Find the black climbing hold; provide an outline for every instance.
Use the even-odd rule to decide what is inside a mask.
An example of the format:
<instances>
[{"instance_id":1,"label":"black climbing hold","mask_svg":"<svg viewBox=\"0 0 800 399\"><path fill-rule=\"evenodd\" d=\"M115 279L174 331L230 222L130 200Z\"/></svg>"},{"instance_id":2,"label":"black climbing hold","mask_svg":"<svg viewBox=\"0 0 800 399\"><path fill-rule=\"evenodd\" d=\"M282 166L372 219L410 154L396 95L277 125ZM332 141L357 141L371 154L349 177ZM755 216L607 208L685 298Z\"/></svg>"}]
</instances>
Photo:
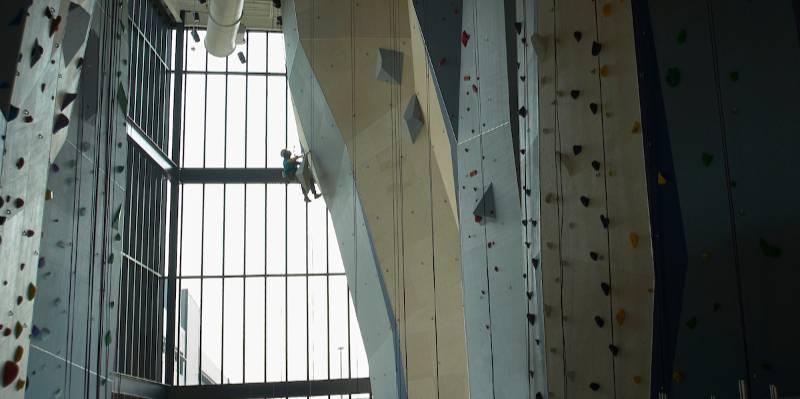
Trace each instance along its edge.
<instances>
[{"instance_id":1,"label":"black climbing hold","mask_svg":"<svg viewBox=\"0 0 800 399\"><path fill-rule=\"evenodd\" d=\"M528 221L526 220L522 220L521 222L523 226L527 226Z\"/></svg>"},{"instance_id":2,"label":"black climbing hold","mask_svg":"<svg viewBox=\"0 0 800 399\"><path fill-rule=\"evenodd\" d=\"M530 196L531 194L531 189L525 189L525 192L527 196Z\"/></svg>"},{"instance_id":3,"label":"black climbing hold","mask_svg":"<svg viewBox=\"0 0 800 399\"><path fill-rule=\"evenodd\" d=\"M600 387L599 383L593 382L589 384L590 389L593 391L598 391Z\"/></svg>"},{"instance_id":4,"label":"black climbing hold","mask_svg":"<svg viewBox=\"0 0 800 399\"><path fill-rule=\"evenodd\" d=\"M246 64L247 61L245 56L243 52L241 51L240 50L237 54L239 60L241 64Z\"/></svg>"},{"instance_id":5,"label":"black climbing hold","mask_svg":"<svg viewBox=\"0 0 800 399\"><path fill-rule=\"evenodd\" d=\"M715 302L714 304L713 302L712 308L714 312L719 311L721 308L721 304L717 302Z\"/></svg>"},{"instance_id":6,"label":"black climbing hold","mask_svg":"<svg viewBox=\"0 0 800 399\"><path fill-rule=\"evenodd\" d=\"M68 118L63 114L59 114L56 118L55 123L54 121L53 131L54 135L56 133L65 127L69 124L69 118Z\"/></svg>"},{"instance_id":7,"label":"black climbing hold","mask_svg":"<svg viewBox=\"0 0 800 399\"><path fill-rule=\"evenodd\" d=\"M524 106L519 109L519 115L524 118L525 117L527 116L527 110Z\"/></svg>"},{"instance_id":8,"label":"black climbing hold","mask_svg":"<svg viewBox=\"0 0 800 399\"><path fill-rule=\"evenodd\" d=\"M686 325L689 330L693 330L696 328L698 320L694 317L693 317L688 320L687 319Z\"/></svg>"},{"instance_id":9,"label":"black climbing hold","mask_svg":"<svg viewBox=\"0 0 800 399\"><path fill-rule=\"evenodd\" d=\"M273 6L276 8L281 8L281 0L273 0Z\"/></svg>"},{"instance_id":10,"label":"black climbing hold","mask_svg":"<svg viewBox=\"0 0 800 399\"><path fill-rule=\"evenodd\" d=\"M34 231L29 229L30 230L26 230L24 234L27 237L32 237L36 234L35 233Z\"/></svg>"},{"instance_id":11,"label":"black climbing hold","mask_svg":"<svg viewBox=\"0 0 800 399\"><path fill-rule=\"evenodd\" d=\"M580 94L580 91L578 90L572 90L570 93L571 97L574 99L575 99L579 98Z\"/></svg>"},{"instance_id":12,"label":"black climbing hold","mask_svg":"<svg viewBox=\"0 0 800 399\"><path fill-rule=\"evenodd\" d=\"M533 296L533 292L529 291L526 294L529 300L531 300Z\"/></svg>"},{"instance_id":13,"label":"black climbing hold","mask_svg":"<svg viewBox=\"0 0 800 399\"><path fill-rule=\"evenodd\" d=\"M591 251L590 253L590 257L593 261L597 261L599 257L598 253Z\"/></svg>"},{"instance_id":14,"label":"black climbing hold","mask_svg":"<svg viewBox=\"0 0 800 399\"><path fill-rule=\"evenodd\" d=\"M63 97L61 105L61 109L62 111L67 107L77 98L77 94L75 93L65 93Z\"/></svg>"},{"instance_id":15,"label":"black climbing hold","mask_svg":"<svg viewBox=\"0 0 800 399\"><path fill-rule=\"evenodd\" d=\"M763 255L770 258L777 258L781 257L783 252L780 247L774 246L767 242L764 238L760 238L759 244Z\"/></svg>"},{"instance_id":16,"label":"black climbing hold","mask_svg":"<svg viewBox=\"0 0 800 399\"><path fill-rule=\"evenodd\" d=\"M115 171L118 173L122 173L123 172L125 167L121 165L119 165L115 167Z\"/></svg>"},{"instance_id":17,"label":"black climbing hold","mask_svg":"<svg viewBox=\"0 0 800 399\"><path fill-rule=\"evenodd\" d=\"M590 202L590 200L589 198L585 196L581 196L580 199L580 201L584 207L588 207Z\"/></svg>"},{"instance_id":18,"label":"black climbing hold","mask_svg":"<svg viewBox=\"0 0 800 399\"><path fill-rule=\"evenodd\" d=\"M194 41L194 42L199 43L200 41L200 39L198 31L195 29L197 28L193 28L190 33L191 36Z\"/></svg>"},{"instance_id":19,"label":"black climbing hold","mask_svg":"<svg viewBox=\"0 0 800 399\"><path fill-rule=\"evenodd\" d=\"M531 325L535 324L536 319L536 315L534 314L528 313L527 316L527 318L529 322Z\"/></svg>"},{"instance_id":20,"label":"black climbing hold","mask_svg":"<svg viewBox=\"0 0 800 399\"><path fill-rule=\"evenodd\" d=\"M600 286L601 286L601 290L603 291L604 295L608 296L610 293L610 285L607 283L603 282Z\"/></svg>"},{"instance_id":21,"label":"black climbing hold","mask_svg":"<svg viewBox=\"0 0 800 399\"><path fill-rule=\"evenodd\" d=\"M520 152L523 156L525 153L525 149L520 149Z\"/></svg>"},{"instance_id":22,"label":"black climbing hold","mask_svg":"<svg viewBox=\"0 0 800 399\"><path fill-rule=\"evenodd\" d=\"M538 268L539 262L539 260L535 258L532 258L531 262L534 269Z\"/></svg>"},{"instance_id":23,"label":"black climbing hold","mask_svg":"<svg viewBox=\"0 0 800 399\"><path fill-rule=\"evenodd\" d=\"M600 163L598 161L594 160L591 164L593 169L596 171L599 171L600 167Z\"/></svg>"},{"instance_id":24,"label":"black climbing hold","mask_svg":"<svg viewBox=\"0 0 800 399\"><path fill-rule=\"evenodd\" d=\"M595 322L597 326L601 328L603 327L605 323L604 319L599 316L595 316L594 319Z\"/></svg>"},{"instance_id":25,"label":"black climbing hold","mask_svg":"<svg viewBox=\"0 0 800 399\"><path fill-rule=\"evenodd\" d=\"M12 105L9 105L9 108L7 112L5 112L5 117L8 122L15 120L19 113L19 108L16 107Z\"/></svg>"},{"instance_id":26,"label":"black climbing hold","mask_svg":"<svg viewBox=\"0 0 800 399\"><path fill-rule=\"evenodd\" d=\"M24 166L25 162L24 158L19 158L16 163L17 170L18 169L22 169Z\"/></svg>"},{"instance_id":27,"label":"black climbing hold","mask_svg":"<svg viewBox=\"0 0 800 399\"><path fill-rule=\"evenodd\" d=\"M535 399L543 399L543 394L541 392L537 392L536 395Z\"/></svg>"},{"instance_id":28,"label":"black climbing hold","mask_svg":"<svg viewBox=\"0 0 800 399\"><path fill-rule=\"evenodd\" d=\"M573 145L573 152L575 156L579 155L582 151L582 146L580 145Z\"/></svg>"},{"instance_id":29,"label":"black climbing hold","mask_svg":"<svg viewBox=\"0 0 800 399\"><path fill-rule=\"evenodd\" d=\"M738 71L733 71L729 73L729 78L731 82L737 82L739 79L739 75Z\"/></svg>"},{"instance_id":30,"label":"black climbing hold","mask_svg":"<svg viewBox=\"0 0 800 399\"><path fill-rule=\"evenodd\" d=\"M665 78L666 83L671 87L677 87L681 80L681 74L680 70L676 67L668 67Z\"/></svg>"},{"instance_id":31,"label":"black climbing hold","mask_svg":"<svg viewBox=\"0 0 800 399\"><path fill-rule=\"evenodd\" d=\"M703 152L702 155L702 163L705 167L709 167L713 161L713 155L705 152Z\"/></svg>"},{"instance_id":32,"label":"black climbing hold","mask_svg":"<svg viewBox=\"0 0 800 399\"><path fill-rule=\"evenodd\" d=\"M82 57L78 59L76 63L76 68L80 69L83 65L84 61L84 58Z\"/></svg>"},{"instance_id":33,"label":"black climbing hold","mask_svg":"<svg viewBox=\"0 0 800 399\"><path fill-rule=\"evenodd\" d=\"M610 350L613 356L617 356L618 352L619 352L619 348L616 346L612 344L609 345L609 350Z\"/></svg>"},{"instance_id":34,"label":"black climbing hold","mask_svg":"<svg viewBox=\"0 0 800 399\"><path fill-rule=\"evenodd\" d=\"M280 26L282 26L283 23L282 16L277 16L277 24Z\"/></svg>"},{"instance_id":35,"label":"black climbing hold","mask_svg":"<svg viewBox=\"0 0 800 399\"><path fill-rule=\"evenodd\" d=\"M686 29L683 29L678 33L677 38L677 43L680 45L685 43L687 38L687 33Z\"/></svg>"},{"instance_id":36,"label":"black climbing hold","mask_svg":"<svg viewBox=\"0 0 800 399\"><path fill-rule=\"evenodd\" d=\"M601 52L602 46L601 44L595 41L593 41L591 50L591 54L594 56L597 56Z\"/></svg>"},{"instance_id":37,"label":"black climbing hold","mask_svg":"<svg viewBox=\"0 0 800 399\"><path fill-rule=\"evenodd\" d=\"M597 113L599 108L597 103L590 103L589 105L590 111L593 113L591 114L595 114Z\"/></svg>"},{"instance_id":38,"label":"black climbing hold","mask_svg":"<svg viewBox=\"0 0 800 399\"><path fill-rule=\"evenodd\" d=\"M522 30L522 23L518 22L515 22L515 29L517 33L517 34L521 34Z\"/></svg>"},{"instance_id":39,"label":"black climbing hold","mask_svg":"<svg viewBox=\"0 0 800 399\"><path fill-rule=\"evenodd\" d=\"M25 202L24 201L22 198L16 198L14 201L14 206L18 209L23 207Z\"/></svg>"},{"instance_id":40,"label":"black climbing hold","mask_svg":"<svg viewBox=\"0 0 800 399\"><path fill-rule=\"evenodd\" d=\"M488 189L484 192L483 196L473 211L473 215L477 217L484 218L488 217L493 218L496 216L495 209L495 204L493 192L493 187L490 182Z\"/></svg>"},{"instance_id":41,"label":"black climbing hold","mask_svg":"<svg viewBox=\"0 0 800 399\"><path fill-rule=\"evenodd\" d=\"M602 224L605 229L607 229L609 224L609 218L604 215L600 215L600 219Z\"/></svg>"},{"instance_id":42,"label":"black climbing hold","mask_svg":"<svg viewBox=\"0 0 800 399\"><path fill-rule=\"evenodd\" d=\"M53 163L50 168L52 172L56 173L60 171L60 167L55 163Z\"/></svg>"},{"instance_id":43,"label":"black climbing hold","mask_svg":"<svg viewBox=\"0 0 800 399\"><path fill-rule=\"evenodd\" d=\"M574 37L576 41L580 42L582 38L582 33L579 31L575 31L573 34Z\"/></svg>"},{"instance_id":44,"label":"black climbing hold","mask_svg":"<svg viewBox=\"0 0 800 399\"><path fill-rule=\"evenodd\" d=\"M30 68L31 67L33 67L40 59L44 51L44 50L36 38L31 52Z\"/></svg>"}]
</instances>

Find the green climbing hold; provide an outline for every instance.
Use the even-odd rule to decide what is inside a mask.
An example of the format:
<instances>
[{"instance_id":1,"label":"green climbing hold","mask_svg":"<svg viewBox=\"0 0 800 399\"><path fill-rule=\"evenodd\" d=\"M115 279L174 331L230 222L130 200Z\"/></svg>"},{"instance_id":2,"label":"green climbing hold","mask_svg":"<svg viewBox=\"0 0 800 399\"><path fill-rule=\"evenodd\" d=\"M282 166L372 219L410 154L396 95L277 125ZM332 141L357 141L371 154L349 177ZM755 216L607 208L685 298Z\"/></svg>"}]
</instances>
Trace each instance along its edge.
<instances>
[{"instance_id":1,"label":"green climbing hold","mask_svg":"<svg viewBox=\"0 0 800 399\"><path fill-rule=\"evenodd\" d=\"M107 331L104 338L105 346L109 346L112 342L112 338L111 331Z\"/></svg>"},{"instance_id":2,"label":"green climbing hold","mask_svg":"<svg viewBox=\"0 0 800 399\"><path fill-rule=\"evenodd\" d=\"M778 258L782 256L783 250L779 247L769 244L764 238L760 238L760 247L762 252L766 257L773 258Z\"/></svg>"},{"instance_id":3,"label":"green climbing hold","mask_svg":"<svg viewBox=\"0 0 800 399\"><path fill-rule=\"evenodd\" d=\"M687 328L691 329L689 330L693 330L696 328L697 324L697 319L694 317L693 317L687 321L686 324Z\"/></svg>"},{"instance_id":4,"label":"green climbing hold","mask_svg":"<svg viewBox=\"0 0 800 399\"><path fill-rule=\"evenodd\" d=\"M681 74L680 70L676 67L669 67L666 74L665 79L666 83L671 87L676 87L679 85L681 78Z\"/></svg>"},{"instance_id":5,"label":"green climbing hold","mask_svg":"<svg viewBox=\"0 0 800 399\"><path fill-rule=\"evenodd\" d=\"M677 38L677 43L680 45L684 44L686 42L687 38L687 33L686 29L683 29L678 33Z\"/></svg>"},{"instance_id":6,"label":"green climbing hold","mask_svg":"<svg viewBox=\"0 0 800 399\"><path fill-rule=\"evenodd\" d=\"M729 73L729 78L731 82L737 82L739 79L739 72L737 71L733 71Z\"/></svg>"},{"instance_id":7,"label":"green climbing hold","mask_svg":"<svg viewBox=\"0 0 800 399\"><path fill-rule=\"evenodd\" d=\"M702 162L705 167L709 167L713 161L713 155L709 153L703 152L702 157Z\"/></svg>"},{"instance_id":8,"label":"green climbing hold","mask_svg":"<svg viewBox=\"0 0 800 399\"><path fill-rule=\"evenodd\" d=\"M116 96L117 102L123 112L123 113L127 114L128 108L128 100L127 95L123 86L122 87L122 83L118 83L117 93Z\"/></svg>"}]
</instances>

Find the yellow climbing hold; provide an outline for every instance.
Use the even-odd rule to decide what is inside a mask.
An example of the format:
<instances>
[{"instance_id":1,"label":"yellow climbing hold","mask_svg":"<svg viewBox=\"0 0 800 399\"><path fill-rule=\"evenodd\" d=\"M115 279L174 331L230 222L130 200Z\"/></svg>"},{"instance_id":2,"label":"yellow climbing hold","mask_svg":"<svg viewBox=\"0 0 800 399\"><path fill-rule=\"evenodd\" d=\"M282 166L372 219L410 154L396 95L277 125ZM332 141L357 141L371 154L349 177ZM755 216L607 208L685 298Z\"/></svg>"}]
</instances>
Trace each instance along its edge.
<instances>
[{"instance_id":1,"label":"yellow climbing hold","mask_svg":"<svg viewBox=\"0 0 800 399\"><path fill-rule=\"evenodd\" d=\"M52 190L46 190L45 195L45 200L51 200L54 198L54 194Z\"/></svg>"},{"instance_id":2,"label":"yellow climbing hold","mask_svg":"<svg viewBox=\"0 0 800 399\"><path fill-rule=\"evenodd\" d=\"M22 379L19 379L16 383L15 387L17 391L18 390L22 390L26 385L26 381Z\"/></svg>"},{"instance_id":3,"label":"yellow climbing hold","mask_svg":"<svg viewBox=\"0 0 800 399\"><path fill-rule=\"evenodd\" d=\"M636 133L640 132L641 128L641 124L638 120L634 122L632 128L632 133Z\"/></svg>"},{"instance_id":4,"label":"yellow climbing hold","mask_svg":"<svg viewBox=\"0 0 800 399\"><path fill-rule=\"evenodd\" d=\"M603 15L603 16L607 17L611 15L612 11L611 10L611 5L610 3L606 3L603 7L602 11Z\"/></svg>"},{"instance_id":5,"label":"yellow climbing hold","mask_svg":"<svg viewBox=\"0 0 800 399\"><path fill-rule=\"evenodd\" d=\"M666 179L661 173L662 172L658 172L657 177L657 181L659 185L665 185L667 184L667 180Z\"/></svg>"},{"instance_id":6,"label":"yellow climbing hold","mask_svg":"<svg viewBox=\"0 0 800 399\"><path fill-rule=\"evenodd\" d=\"M29 284L27 291L27 299L29 300L33 300L33 299L36 295L37 289L35 285L31 283L32 284Z\"/></svg>"},{"instance_id":7,"label":"yellow climbing hold","mask_svg":"<svg viewBox=\"0 0 800 399\"><path fill-rule=\"evenodd\" d=\"M642 381L642 380L641 376L634 376L633 378L633 382L636 384L640 384Z\"/></svg>"},{"instance_id":8,"label":"yellow climbing hold","mask_svg":"<svg viewBox=\"0 0 800 399\"><path fill-rule=\"evenodd\" d=\"M21 361L23 356L24 350L22 346L18 346L15 350L14 357L14 362L18 363L19 362Z\"/></svg>"},{"instance_id":9,"label":"yellow climbing hold","mask_svg":"<svg viewBox=\"0 0 800 399\"><path fill-rule=\"evenodd\" d=\"M679 370L675 370L672 374L672 379L677 383L682 383L685 378L684 374L683 372Z\"/></svg>"},{"instance_id":10,"label":"yellow climbing hold","mask_svg":"<svg viewBox=\"0 0 800 399\"><path fill-rule=\"evenodd\" d=\"M629 239L631 247L633 248L637 248L639 243L639 236L635 232L631 232L629 235Z\"/></svg>"},{"instance_id":11,"label":"yellow climbing hold","mask_svg":"<svg viewBox=\"0 0 800 399\"><path fill-rule=\"evenodd\" d=\"M605 77L607 77L609 73L609 69L607 65L605 65L600 68L600 76Z\"/></svg>"},{"instance_id":12,"label":"yellow climbing hold","mask_svg":"<svg viewBox=\"0 0 800 399\"><path fill-rule=\"evenodd\" d=\"M624 324L626 317L626 313L624 309L619 309L616 314L616 320L619 326L621 326Z\"/></svg>"}]
</instances>

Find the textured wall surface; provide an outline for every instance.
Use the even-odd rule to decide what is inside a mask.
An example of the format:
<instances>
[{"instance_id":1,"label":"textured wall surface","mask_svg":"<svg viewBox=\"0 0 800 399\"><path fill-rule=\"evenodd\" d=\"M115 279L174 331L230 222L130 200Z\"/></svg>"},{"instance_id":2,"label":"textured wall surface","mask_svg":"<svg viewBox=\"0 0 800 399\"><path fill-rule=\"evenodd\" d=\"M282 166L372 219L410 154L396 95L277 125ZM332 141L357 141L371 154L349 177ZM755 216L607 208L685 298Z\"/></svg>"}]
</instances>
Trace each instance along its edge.
<instances>
[{"instance_id":1,"label":"textured wall surface","mask_svg":"<svg viewBox=\"0 0 800 399\"><path fill-rule=\"evenodd\" d=\"M774 1L768 5L744 1L647 1L639 9L640 58L647 62L643 92L653 213L657 276L657 329L654 345L654 396L661 388L672 397L733 397L739 394L739 380L749 383L751 397L769 397L769 384L774 384L782 398L800 395L796 357L800 350L795 332L797 324L789 315L796 313L798 268L794 229L800 217L794 200L800 193L794 182L799 120L796 95L800 85L800 45L796 1Z\"/></svg>"}]
</instances>

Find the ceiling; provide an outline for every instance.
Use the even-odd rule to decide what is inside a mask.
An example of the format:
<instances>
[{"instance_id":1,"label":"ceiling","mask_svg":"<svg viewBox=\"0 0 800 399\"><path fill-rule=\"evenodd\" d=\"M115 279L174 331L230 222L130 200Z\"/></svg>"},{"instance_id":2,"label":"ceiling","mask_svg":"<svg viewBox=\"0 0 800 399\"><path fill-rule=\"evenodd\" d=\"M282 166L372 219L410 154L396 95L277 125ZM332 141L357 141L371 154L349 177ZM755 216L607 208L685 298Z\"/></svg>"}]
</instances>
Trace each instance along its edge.
<instances>
[{"instance_id":1,"label":"ceiling","mask_svg":"<svg viewBox=\"0 0 800 399\"><path fill-rule=\"evenodd\" d=\"M248 29L278 31L282 29L278 22L277 17L281 15L281 11L273 6L272 0L245 0L242 22ZM161 0L172 15L173 19L180 20L180 11L196 11L199 15L199 24L195 24L193 16L187 16L185 22L187 26L197 25L198 26L206 26L208 9L206 4L202 4L197 0Z\"/></svg>"}]
</instances>

